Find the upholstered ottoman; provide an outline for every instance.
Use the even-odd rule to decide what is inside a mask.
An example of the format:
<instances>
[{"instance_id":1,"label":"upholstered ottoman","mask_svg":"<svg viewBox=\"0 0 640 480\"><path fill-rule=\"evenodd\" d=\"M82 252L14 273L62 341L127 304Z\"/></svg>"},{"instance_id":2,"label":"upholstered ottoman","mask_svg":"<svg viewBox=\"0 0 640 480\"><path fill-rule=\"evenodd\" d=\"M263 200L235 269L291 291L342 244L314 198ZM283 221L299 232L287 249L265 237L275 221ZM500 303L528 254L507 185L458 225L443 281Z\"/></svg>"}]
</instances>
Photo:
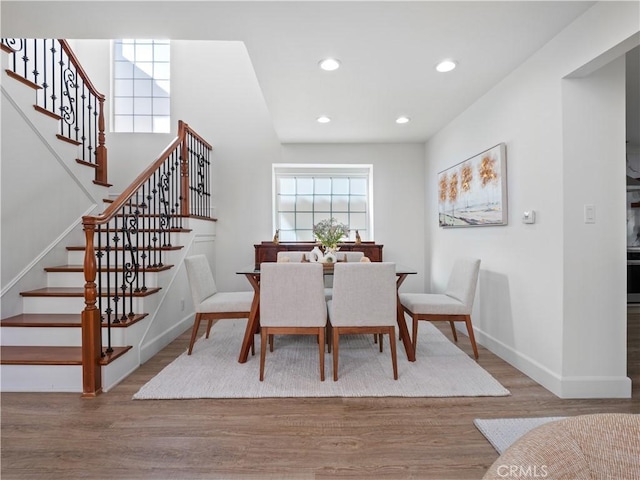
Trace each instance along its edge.
<instances>
[{"instance_id":1,"label":"upholstered ottoman","mask_svg":"<svg viewBox=\"0 0 640 480\"><path fill-rule=\"evenodd\" d=\"M484 480L524 478L577 480L582 479L608 479L625 480L640 479L640 415L628 414L594 414L571 417L548 423L535 428L524 435L506 450L493 464L483 478Z\"/></svg>"}]
</instances>

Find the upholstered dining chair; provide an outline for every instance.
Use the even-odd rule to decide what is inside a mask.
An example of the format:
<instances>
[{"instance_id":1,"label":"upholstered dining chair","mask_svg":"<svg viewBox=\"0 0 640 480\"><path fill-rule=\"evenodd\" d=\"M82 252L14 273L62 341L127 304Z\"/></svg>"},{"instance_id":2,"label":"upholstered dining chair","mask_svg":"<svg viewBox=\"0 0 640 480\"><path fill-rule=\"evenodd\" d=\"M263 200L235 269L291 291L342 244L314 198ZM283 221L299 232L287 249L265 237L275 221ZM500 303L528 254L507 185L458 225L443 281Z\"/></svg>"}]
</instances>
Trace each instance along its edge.
<instances>
[{"instance_id":1,"label":"upholstered dining chair","mask_svg":"<svg viewBox=\"0 0 640 480\"><path fill-rule=\"evenodd\" d=\"M457 335L454 322L465 322L468 334L473 350L475 358L479 357L471 320L471 315L479 273L480 259L470 258L459 258L454 264L445 292L441 294L427 293L400 293L399 298L404 311L411 316L413 321L412 336L413 347L415 352L417 341L418 321L422 320L433 321L449 321L454 339L457 343Z\"/></svg>"},{"instance_id":2,"label":"upholstered dining chair","mask_svg":"<svg viewBox=\"0 0 640 480\"><path fill-rule=\"evenodd\" d=\"M323 267L320 263L297 262L293 263L263 262L260 268L261 275L260 286L260 316L261 338L260 367L260 381L264 380L264 372L267 342L268 336L281 334L314 335L318 338L320 373L321 381L324 381L325 345L325 330L327 323L327 306L324 298L323 273Z\"/></svg>"},{"instance_id":3,"label":"upholstered dining chair","mask_svg":"<svg viewBox=\"0 0 640 480\"><path fill-rule=\"evenodd\" d=\"M206 338L208 338L213 324L221 319L228 319L249 318L254 292L219 292L206 256L199 254L185 258L185 265L195 310L195 319L187 355L191 355L201 321L208 320Z\"/></svg>"},{"instance_id":4,"label":"upholstered dining chair","mask_svg":"<svg viewBox=\"0 0 640 480\"><path fill-rule=\"evenodd\" d=\"M335 264L334 269L334 278L333 297L328 303L329 321L329 329L332 333L331 341L333 350L333 380L338 381L339 336L344 334L388 334L389 336L394 380L398 378L395 333L395 326L397 322L397 301L395 264L388 262L346 262ZM382 335L378 342L382 343Z\"/></svg>"},{"instance_id":5,"label":"upholstered dining chair","mask_svg":"<svg viewBox=\"0 0 640 480\"><path fill-rule=\"evenodd\" d=\"M309 256L311 252L309 251L279 251L277 253L276 262L302 262L309 261Z\"/></svg>"},{"instance_id":6,"label":"upholstered dining chair","mask_svg":"<svg viewBox=\"0 0 640 480\"><path fill-rule=\"evenodd\" d=\"M355 251L341 252L337 251L336 256L338 262L357 262L361 261L364 257L364 253L359 251ZM328 302L332 297L333 285L333 275L326 275L324 280L325 284L325 298Z\"/></svg>"}]
</instances>

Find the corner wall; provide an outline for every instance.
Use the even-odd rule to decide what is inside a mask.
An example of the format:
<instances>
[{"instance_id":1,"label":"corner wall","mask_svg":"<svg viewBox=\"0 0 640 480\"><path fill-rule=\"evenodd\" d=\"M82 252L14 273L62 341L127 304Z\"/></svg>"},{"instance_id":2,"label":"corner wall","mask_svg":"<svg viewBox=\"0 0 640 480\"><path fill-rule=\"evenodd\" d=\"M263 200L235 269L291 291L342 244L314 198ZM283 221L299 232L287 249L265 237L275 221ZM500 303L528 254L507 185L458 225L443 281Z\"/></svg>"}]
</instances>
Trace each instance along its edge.
<instances>
[{"instance_id":1,"label":"corner wall","mask_svg":"<svg viewBox=\"0 0 640 480\"><path fill-rule=\"evenodd\" d=\"M435 136L426 144L427 237L432 240L426 257L432 259L430 270L434 290L443 290L454 258L464 253L483 259L473 316L478 341L560 397L629 397L632 391L626 373L626 332L624 187L624 144L618 145L619 135L624 136L624 104L624 82L620 82L619 66L603 57L638 33L639 4L631 2L599 2ZM437 173L502 141L507 145L509 225L504 227L441 229L437 223ZM565 77L597 58L604 69L599 80L592 80L608 91L609 102L604 120L593 124L607 123L617 134L594 137L593 153L584 164L583 149L576 144L590 130L570 131L581 119L574 109L578 94L570 101ZM588 231L592 241L582 242L583 220L582 204L595 203L599 219ZM537 223L528 226L521 222L522 211L536 210ZM583 172L595 165L599 166L588 182L579 181ZM594 115L603 106L594 101L589 115ZM611 212L619 203L620 211Z\"/></svg>"}]
</instances>

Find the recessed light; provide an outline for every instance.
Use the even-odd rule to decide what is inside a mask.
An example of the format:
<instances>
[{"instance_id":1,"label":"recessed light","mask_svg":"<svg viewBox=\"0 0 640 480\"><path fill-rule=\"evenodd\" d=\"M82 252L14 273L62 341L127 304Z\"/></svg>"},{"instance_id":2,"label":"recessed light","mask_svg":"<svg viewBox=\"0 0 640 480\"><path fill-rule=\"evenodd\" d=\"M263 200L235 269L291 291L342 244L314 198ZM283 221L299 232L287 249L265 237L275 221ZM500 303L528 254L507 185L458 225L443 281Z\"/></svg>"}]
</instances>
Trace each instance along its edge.
<instances>
[{"instance_id":1,"label":"recessed light","mask_svg":"<svg viewBox=\"0 0 640 480\"><path fill-rule=\"evenodd\" d=\"M328 58L323 60L319 63L320 68L326 71L332 71L337 70L340 66L341 64L339 60L332 58Z\"/></svg>"},{"instance_id":2,"label":"recessed light","mask_svg":"<svg viewBox=\"0 0 640 480\"><path fill-rule=\"evenodd\" d=\"M406 116L400 116L396 119L396 123L401 124L405 124L410 122L410 118Z\"/></svg>"},{"instance_id":3,"label":"recessed light","mask_svg":"<svg viewBox=\"0 0 640 480\"><path fill-rule=\"evenodd\" d=\"M325 123L329 123L331 120L328 116L324 116L324 115L317 118L317 122L325 124Z\"/></svg>"},{"instance_id":4,"label":"recessed light","mask_svg":"<svg viewBox=\"0 0 640 480\"><path fill-rule=\"evenodd\" d=\"M438 72L442 72L442 73L451 71L456 68L457 64L457 62L453 60L447 59L448 60L444 60L439 63L435 67Z\"/></svg>"}]
</instances>

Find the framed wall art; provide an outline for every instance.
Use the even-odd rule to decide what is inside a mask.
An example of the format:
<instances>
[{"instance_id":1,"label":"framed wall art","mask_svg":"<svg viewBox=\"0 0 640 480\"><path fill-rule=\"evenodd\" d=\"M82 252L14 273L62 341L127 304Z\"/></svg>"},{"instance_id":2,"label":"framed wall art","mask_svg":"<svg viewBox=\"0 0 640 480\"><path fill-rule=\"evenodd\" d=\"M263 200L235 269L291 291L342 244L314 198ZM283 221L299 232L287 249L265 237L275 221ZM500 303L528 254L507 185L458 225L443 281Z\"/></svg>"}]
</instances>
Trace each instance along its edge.
<instances>
[{"instance_id":1,"label":"framed wall art","mask_svg":"<svg viewBox=\"0 0 640 480\"><path fill-rule=\"evenodd\" d=\"M502 143L438 173L438 196L439 226L444 227L461 227L506 225L508 220L507 207L506 144Z\"/></svg>"}]
</instances>

